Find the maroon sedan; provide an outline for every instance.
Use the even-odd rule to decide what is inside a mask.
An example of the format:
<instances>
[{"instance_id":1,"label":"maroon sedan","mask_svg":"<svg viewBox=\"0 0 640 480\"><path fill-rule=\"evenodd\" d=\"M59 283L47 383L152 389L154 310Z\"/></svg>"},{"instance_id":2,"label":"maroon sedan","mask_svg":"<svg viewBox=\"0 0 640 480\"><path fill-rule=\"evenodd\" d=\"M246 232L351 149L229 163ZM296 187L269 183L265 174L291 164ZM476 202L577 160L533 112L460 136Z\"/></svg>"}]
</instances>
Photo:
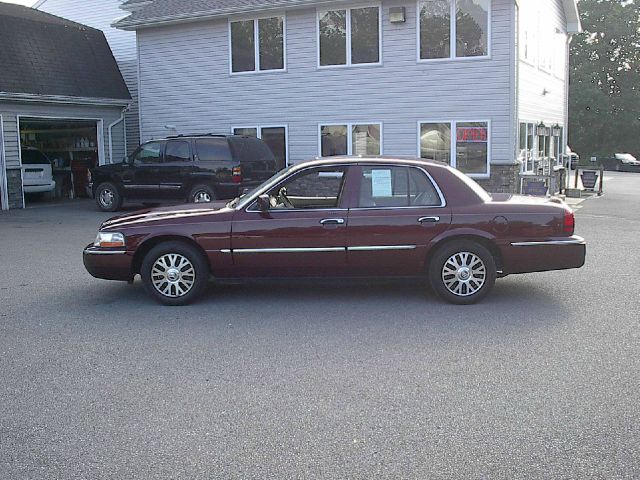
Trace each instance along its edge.
<instances>
[{"instance_id":1,"label":"maroon sedan","mask_svg":"<svg viewBox=\"0 0 640 480\"><path fill-rule=\"evenodd\" d=\"M434 290L445 300L459 304L470 304L479 301L490 292L497 277L521 273L576 268L584 265L586 245L583 239L574 235L574 215L570 208L561 202L505 195L489 195L475 182L449 166L425 161L382 158L334 158L292 165L244 196L233 201L143 210L114 218L103 223L94 244L84 249L84 265L97 278L130 281L140 273L145 289L158 301L170 305L182 305L190 302L203 292L210 278L223 279L267 277L418 277L429 280Z\"/></svg>"}]
</instances>

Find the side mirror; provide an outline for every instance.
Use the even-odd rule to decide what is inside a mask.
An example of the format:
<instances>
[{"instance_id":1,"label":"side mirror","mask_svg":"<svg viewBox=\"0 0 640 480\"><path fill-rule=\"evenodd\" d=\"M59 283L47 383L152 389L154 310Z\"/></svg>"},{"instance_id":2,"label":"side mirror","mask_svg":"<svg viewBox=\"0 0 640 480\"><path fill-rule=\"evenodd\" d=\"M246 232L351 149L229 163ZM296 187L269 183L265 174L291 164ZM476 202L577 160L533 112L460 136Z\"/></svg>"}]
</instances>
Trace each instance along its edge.
<instances>
[{"instance_id":1,"label":"side mirror","mask_svg":"<svg viewBox=\"0 0 640 480\"><path fill-rule=\"evenodd\" d=\"M261 194L257 199L257 203L258 207L261 211L265 211L269 210L270 206L270 196L267 194Z\"/></svg>"}]
</instances>

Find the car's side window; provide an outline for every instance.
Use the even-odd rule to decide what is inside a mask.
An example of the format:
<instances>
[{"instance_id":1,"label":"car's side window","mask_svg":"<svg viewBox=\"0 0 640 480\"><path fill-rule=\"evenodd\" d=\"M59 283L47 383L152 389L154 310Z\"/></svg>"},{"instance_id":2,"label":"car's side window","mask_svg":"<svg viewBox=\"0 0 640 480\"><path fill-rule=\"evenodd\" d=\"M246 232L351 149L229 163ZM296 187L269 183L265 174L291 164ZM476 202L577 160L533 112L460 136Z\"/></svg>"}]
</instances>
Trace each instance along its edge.
<instances>
[{"instance_id":1,"label":"car's side window","mask_svg":"<svg viewBox=\"0 0 640 480\"><path fill-rule=\"evenodd\" d=\"M232 157L228 142L226 138L203 138L201 139L196 139L196 148L199 161L204 162L231 161Z\"/></svg>"},{"instance_id":2,"label":"car's side window","mask_svg":"<svg viewBox=\"0 0 640 480\"><path fill-rule=\"evenodd\" d=\"M363 208L384 207L404 207L409 206L409 190L408 171L407 167L379 166L381 167L363 167L361 171L359 207Z\"/></svg>"},{"instance_id":3,"label":"car's side window","mask_svg":"<svg viewBox=\"0 0 640 480\"><path fill-rule=\"evenodd\" d=\"M434 185L424 172L416 168L409 168L409 188L410 206L441 206L441 199Z\"/></svg>"},{"instance_id":4,"label":"car's side window","mask_svg":"<svg viewBox=\"0 0 640 480\"><path fill-rule=\"evenodd\" d=\"M181 140L172 140L167 142L165 150L165 162L187 162L191 160L190 146L189 142Z\"/></svg>"},{"instance_id":5,"label":"car's side window","mask_svg":"<svg viewBox=\"0 0 640 480\"><path fill-rule=\"evenodd\" d=\"M162 145L161 142L150 142L143 145L138 149L134 155L134 163L139 164L151 164L160 163L161 155L161 149Z\"/></svg>"},{"instance_id":6,"label":"car's side window","mask_svg":"<svg viewBox=\"0 0 640 480\"><path fill-rule=\"evenodd\" d=\"M439 206L441 202L439 194L431 181L426 174L417 168L409 167L383 166L375 167L362 167L360 183L359 208L379 208L421 206Z\"/></svg>"},{"instance_id":7,"label":"car's side window","mask_svg":"<svg viewBox=\"0 0 640 480\"><path fill-rule=\"evenodd\" d=\"M282 209L324 209L337 208L339 204L344 181L346 177L346 167L322 167L306 170L296 175L291 179L276 187L269 193L271 209L275 210Z\"/></svg>"}]
</instances>

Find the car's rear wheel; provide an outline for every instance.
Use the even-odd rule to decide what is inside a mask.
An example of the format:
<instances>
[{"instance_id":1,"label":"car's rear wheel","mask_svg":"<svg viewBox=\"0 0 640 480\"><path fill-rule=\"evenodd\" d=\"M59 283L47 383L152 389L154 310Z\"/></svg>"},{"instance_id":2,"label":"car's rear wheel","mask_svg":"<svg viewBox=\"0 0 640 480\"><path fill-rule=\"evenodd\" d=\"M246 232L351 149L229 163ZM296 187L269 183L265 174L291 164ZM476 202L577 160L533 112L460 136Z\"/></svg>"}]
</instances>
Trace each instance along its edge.
<instances>
[{"instance_id":1,"label":"car's rear wheel","mask_svg":"<svg viewBox=\"0 0 640 480\"><path fill-rule=\"evenodd\" d=\"M162 304L173 306L185 305L193 301L202 294L207 285L209 277L209 266L205 257L196 247L180 241L168 241L160 244L152 248L144 257L141 268L141 275L144 287L151 296Z\"/></svg>"},{"instance_id":2,"label":"car's rear wheel","mask_svg":"<svg viewBox=\"0 0 640 480\"><path fill-rule=\"evenodd\" d=\"M441 298L451 303L463 305L473 304L483 299L493 288L496 278L496 266L494 257L488 249L479 243L467 240L458 240L444 245L436 251L429 265L429 277L431 285Z\"/></svg>"},{"instance_id":3,"label":"car's rear wheel","mask_svg":"<svg viewBox=\"0 0 640 480\"><path fill-rule=\"evenodd\" d=\"M118 211L122 204L122 198L117 188L114 184L107 182L101 184L96 188L95 199L98 208L103 211L110 212Z\"/></svg>"},{"instance_id":4,"label":"car's rear wheel","mask_svg":"<svg viewBox=\"0 0 640 480\"><path fill-rule=\"evenodd\" d=\"M210 186L206 185L197 185L192 188L188 199L190 203L209 203L216 199L216 195L214 190Z\"/></svg>"}]
</instances>

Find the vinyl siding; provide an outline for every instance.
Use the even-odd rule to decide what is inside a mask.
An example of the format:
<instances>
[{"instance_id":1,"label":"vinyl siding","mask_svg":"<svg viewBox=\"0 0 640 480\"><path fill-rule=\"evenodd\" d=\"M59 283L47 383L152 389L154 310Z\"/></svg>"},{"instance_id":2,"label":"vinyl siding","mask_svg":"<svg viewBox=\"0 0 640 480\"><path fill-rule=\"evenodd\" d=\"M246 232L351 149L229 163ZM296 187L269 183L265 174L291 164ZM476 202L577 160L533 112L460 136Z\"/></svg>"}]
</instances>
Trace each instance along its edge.
<instances>
[{"instance_id":1,"label":"vinyl siding","mask_svg":"<svg viewBox=\"0 0 640 480\"><path fill-rule=\"evenodd\" d=\"M518 93L519 115L520 120L539 123L541 121L548 125L559 124L564 126L567 100L564 73L555 68L550 73L539 67L544 51L549 55L554 55L556 63L564 70L566 66L566 34L555 31L566 32L566 20L562 0L523 0L521 4L520 27L524 31L535 32L535 43L528 46L538 53L529 61L519 60L519 86ZM552 38L552 42L545 44L545 39Z\"/></svg>"},{"instance_id":2,"label":"vinyl siding","mask_svg":"<svg viewBox=\"0 0 640 480\"><path fill-rule=\"evenodd\" d=\"M73 105L55 105L31 104L7 102L0 102L0 113L3 119L5 164L7 169L20 167L20 162L18 126L18 116L71 118L76 119L97 119L102 120L102 137L103 143L100 147L101 163L108 162L109 147L108 140L108 125L120 118L121 112L120 107L108 107ZM121 127L117 126L113 128L113 137L112 141L114 162L120 161L124 156L124 133Z\"/></svg>"},{"instance_id":3,"label":"vinyl siding","mask_svg":"<svg viewBox=\"0 0 640 480\"><path fill-rule=\"evenodd\" d=\"M129 152L137 147L139 140L139 116L137 100L138 81L137 74L137 54L135 33L116 29L110 26L114 21L128 14L119 8L123 0L46 0L38 5L38 9L103 31L115 57L133 100L126 117L127 139Z\"/></svg>"},{"instance_id":4,"label":"vinyl siding","mask_svg":"<svg viewBox=\"0 0 640 480\"><path fill-rule=\"evenodd\" d=\"M344 122L382 122L384 154L414 155L418 153L418 121L487 120L491 122L492 163L514 163L513 130L515 60L514 55L514 5L512 0L493 0L491 15L491 58L417 63L416 4L390 0L382 3L382 65L324 69L317 69L316 9L291 10L286 12L287 72L229 75L228 20L205 21L139 30L141 129L143 140L175 133L166 129L165 125L175 126L179 133L206 132L229 132L232 126L286 124L289 128L289 157L292 163L318 156L318 124ZM406 6L407 22L397 25L389 23L388 12L390 6Z\"/></svg>"}]
</instances>

